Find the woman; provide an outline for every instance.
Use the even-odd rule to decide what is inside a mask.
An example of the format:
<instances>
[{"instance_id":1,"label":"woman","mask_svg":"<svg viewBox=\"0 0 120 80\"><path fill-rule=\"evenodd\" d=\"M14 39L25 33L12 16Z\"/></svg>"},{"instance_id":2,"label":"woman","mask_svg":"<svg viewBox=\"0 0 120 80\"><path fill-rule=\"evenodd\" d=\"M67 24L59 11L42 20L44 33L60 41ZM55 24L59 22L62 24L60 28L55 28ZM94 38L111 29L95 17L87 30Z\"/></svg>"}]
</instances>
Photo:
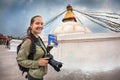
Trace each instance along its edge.
<instances>
[{"instance_id":1,"label":"woman","mask_svg":"<svg viewBox=\"0 0 120 80\"><path fill-rule=\"evenodd\" d=\"M40 45L35 44L36 50L34 54L33 60L29 60L28 57L30 50L31 40L29 39L25 39L25 40L21 47L17 57L17 60L19 64L27 68L29 68L28 76L28 80L43 80L44 75L48 72L47 71L48 58L43 58L43 55L47 53L46 49L40 38L38 34L42 31L43 27L43 20L41 16L35 16L31 19L30 26L31 27L29 27L27 32L28 36L29 36L33 39L35 43L40 43Z\"/></svg>"}]
</instances>

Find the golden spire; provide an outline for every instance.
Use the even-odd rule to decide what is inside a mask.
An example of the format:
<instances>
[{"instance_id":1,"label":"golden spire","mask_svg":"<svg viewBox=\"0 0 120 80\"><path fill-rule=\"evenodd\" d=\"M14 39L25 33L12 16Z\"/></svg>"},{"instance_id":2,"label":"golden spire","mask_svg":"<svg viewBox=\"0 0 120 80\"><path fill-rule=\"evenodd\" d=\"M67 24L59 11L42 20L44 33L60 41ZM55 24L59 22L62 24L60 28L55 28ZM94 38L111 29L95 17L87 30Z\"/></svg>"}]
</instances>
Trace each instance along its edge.
<instances>
[{"instance_id":1,"label":"golden spire","mask_svg":"<svg viewBox=\"0 0 120 80\"><path fill-rule=\"evenodd\" d=\"M71 5L69 5L66 7L67 11L62 21L64 22L68 21L72 21L76 22L76 18L74 16L73 11L72 13L73 10Z\"/></svg>"}]
</instances>

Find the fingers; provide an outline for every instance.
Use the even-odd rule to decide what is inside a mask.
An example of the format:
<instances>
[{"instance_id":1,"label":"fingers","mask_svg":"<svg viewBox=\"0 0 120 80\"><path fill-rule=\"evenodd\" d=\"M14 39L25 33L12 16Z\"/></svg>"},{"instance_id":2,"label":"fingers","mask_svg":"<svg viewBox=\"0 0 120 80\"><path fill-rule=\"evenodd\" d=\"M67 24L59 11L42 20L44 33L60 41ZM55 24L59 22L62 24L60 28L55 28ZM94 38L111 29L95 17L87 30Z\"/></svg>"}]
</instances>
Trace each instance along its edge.
<instances>
[{"instance_id":1,"label":"fingers","mask_svg":"<svg viewBox=\"0 0 120 80\"><path fill-rule=\"evenodd\" d=\"M50 58L40 58L38 61L39 66L46 66L48 63L48 59Z\"/></svg>"},{"instance_id":2,"label":"fingers","mask_svg":"<svg viewBox=\"0 0 120 80\"><path fill-rule=\"evenodd\" d=\"M42 59L49 60L49 57L47 57L45 58Z\"/></svg>"}]
</instances>

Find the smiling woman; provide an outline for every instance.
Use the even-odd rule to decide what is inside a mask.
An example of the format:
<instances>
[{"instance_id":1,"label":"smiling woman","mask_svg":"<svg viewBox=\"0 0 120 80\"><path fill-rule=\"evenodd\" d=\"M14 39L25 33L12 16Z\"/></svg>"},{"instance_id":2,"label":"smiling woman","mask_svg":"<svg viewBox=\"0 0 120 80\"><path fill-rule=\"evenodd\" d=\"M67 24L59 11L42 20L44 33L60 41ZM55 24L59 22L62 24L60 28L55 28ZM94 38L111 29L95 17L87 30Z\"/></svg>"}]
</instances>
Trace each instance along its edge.
<instances>
[{"instance_id":1,"label":"smiling woman","mask_svg":"<svg viewBox=\"0 0 120 80\"><path fill-rule=\"evenodd\" d=\"M43 20L41 16L34 16L31 20L30 24L30 28L29 26L28 29L27 33L29 36L30 31L31 32L37 37L40 32L42 31L43 27Z\"/></svg>"},{"instance_id":2,"label":"smiling woman","mask_svg":"<svg viewBox=\"0 0 120 80\"><path fill-rule=\"evenodd\" d=\"M47 73L48 57L44 58L43 56L46 54L47 54L46 46L44 44L42 40L39 35L39 32L40 34L43 28L43 20L41 16L37 15L38 16L34 16L31 20L30 23L30 27L28 27L27 34L27 36L30 38L25 38L25 39L21 46L17 56L17 60L18 64L25 67L25 68L29 68L28 75L28 80L43 80L44 75ZM34 45L34 53L28 51L32 51L30 50L33 49L33 43ZM32 54L32 59L30 58L29 57L30 54Z\"/></svg>"}]
</instances>

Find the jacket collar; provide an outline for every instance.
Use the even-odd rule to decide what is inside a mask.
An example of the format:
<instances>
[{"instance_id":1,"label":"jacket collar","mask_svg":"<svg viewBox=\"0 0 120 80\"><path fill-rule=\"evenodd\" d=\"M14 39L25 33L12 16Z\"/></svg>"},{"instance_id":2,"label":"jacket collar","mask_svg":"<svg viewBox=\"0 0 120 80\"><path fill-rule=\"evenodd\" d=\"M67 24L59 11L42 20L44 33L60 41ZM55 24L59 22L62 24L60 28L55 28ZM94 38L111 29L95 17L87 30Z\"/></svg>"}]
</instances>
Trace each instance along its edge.
<instances>
[{"instance_id":1,"label":"jacket collar","mask_svg":"<svg viewBox=\"0 0 120 80\"><path fill-rule=\"evenodd\" d=\"M30 36L35 43L37 43L39 41L38 38L37 38L31 33L30 32Z\"/></svg>"}]
</instances>

